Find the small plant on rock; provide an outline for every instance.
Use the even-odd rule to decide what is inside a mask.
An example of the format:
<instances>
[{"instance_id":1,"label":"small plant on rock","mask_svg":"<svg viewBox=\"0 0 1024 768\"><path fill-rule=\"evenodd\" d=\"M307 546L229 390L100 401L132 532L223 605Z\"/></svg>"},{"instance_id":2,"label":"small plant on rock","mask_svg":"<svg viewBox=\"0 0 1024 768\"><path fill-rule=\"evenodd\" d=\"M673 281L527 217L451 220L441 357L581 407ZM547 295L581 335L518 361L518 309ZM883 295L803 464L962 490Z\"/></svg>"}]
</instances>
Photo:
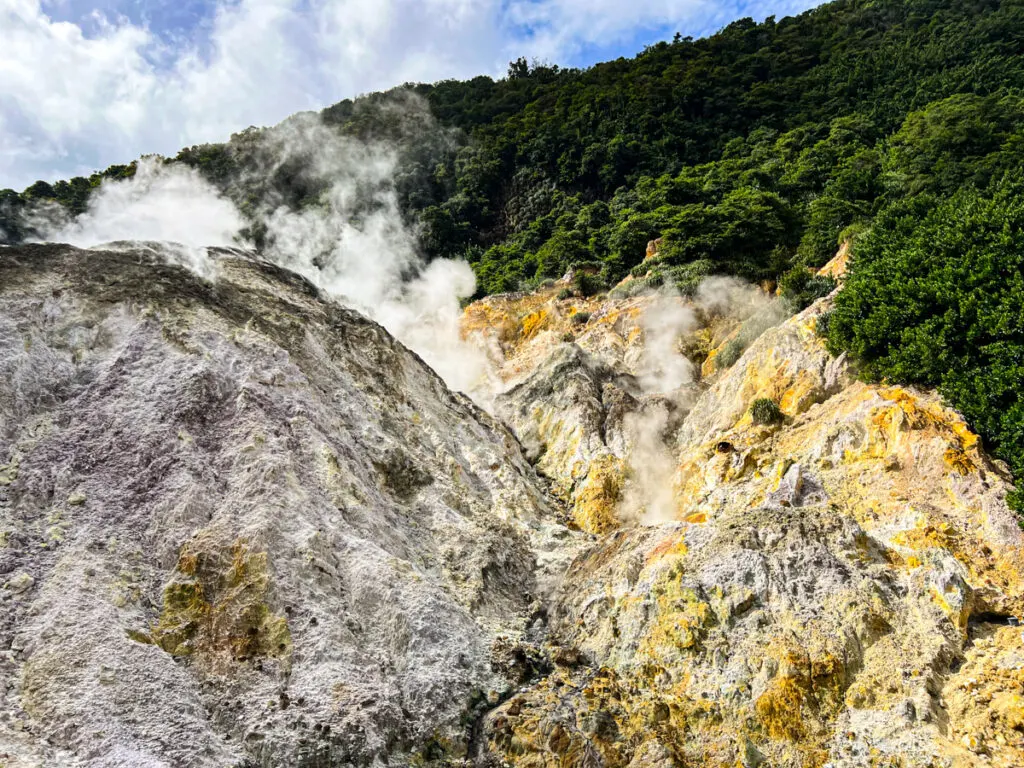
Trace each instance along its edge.
<instances>
[{"instance_id":1,"label":"small plant on rock","mask_svg":"<svg viewBox=\"0 0 1024 768\"><path fill-rule=\"evenodd\" d=\"M827 339L829 335L830 324L834 311L835 310L829 310L819 315L816 321L815 329L817 336Z\"/></svg>"},{"instance_id":2,"label":"small plant on rock","mask_svg":"<svg viewBox=\"0 0 1024 768\"><path fill-rule=\"evenodd\" d=\"M581 270L576 272L573 282L573 286L578 293L584 297L589 297L596 294L604 287L598 277Z\"/></svg>"},{"instance_id":3,"label":"small plant on rock","mask_svg":"<svg viewBox=\"0 0 1024 768\"><path fill-rule=\"evenodd\" d=\"M745 349L743 343L738 339L733 339L724 345L715 358L716 367L720 369L724 369L732 366L742 355Z\"/></svg>"},{"instance_id":4,"label":"small plant on rock","mask_svg":"<svg viewBox=\"0 0 1024 768\"><path fill-rule=\"evenodd\" d=\"M753 422L758 425L765 426L780 423L784 420L784 415L779 406L775 401L768 398L759 398L752 403L750 410Z\"/></svg>"},{"instance_id":5,"label":"small plant on rock","mask_svg":"<svg viewBox=\"0 0 1024 768\"><path fill-rule=\"evenodd\" d=\"M819 298L826 296L834 290L837 285L835 278L827 276L819 276L802 266L797 266L786 273L780 278L779 285L781 295L792 303L794 311L801 311Z\"/></svg>"}]
</instances>

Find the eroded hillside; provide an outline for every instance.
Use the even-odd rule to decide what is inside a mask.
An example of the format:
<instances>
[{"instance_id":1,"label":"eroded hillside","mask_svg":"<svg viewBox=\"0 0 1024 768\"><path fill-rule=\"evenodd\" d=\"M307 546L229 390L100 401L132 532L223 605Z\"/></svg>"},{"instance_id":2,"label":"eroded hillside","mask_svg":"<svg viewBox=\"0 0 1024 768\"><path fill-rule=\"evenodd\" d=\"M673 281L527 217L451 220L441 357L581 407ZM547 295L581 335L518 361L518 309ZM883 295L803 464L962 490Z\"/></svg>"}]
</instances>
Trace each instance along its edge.
<instances>
[{"instance_id":1,"label":"eroded hillside","mask_svg":"<svg viewBox=\"0 0 1024 768\"><path fill-rule=\"evenodd\" d=\"M643 386L643 359L652 327L644 315L663 315L666 300L693 307L696 301L648 297L596 306L553 289L546 295L496 297L466 311L468 329L494 323L512 377L527 377L499 399L498 407L571 509L574 526L601 536L570 567L551 606L551 641L568 661L487 717L488 744L507 764L527 766L919 766L1024 764L1024 641L1016 620L1024 611L1022 535L1004 499L1011 480L1004 464L990 460L961 417L929 392L859 383L845 360L832 358L816 331L817 320L831 307L829 298L776 325L761 321L771 305L737 319L734 305L697 307L669 350L658 340L657 353L689 356L693 374L678 390L653 393ZM768 327L732 362L721 352L751 324ZM778 412L766 419L752 405L760 400L776 403ZM827 268L841 274L845 253ZM644 415L653 409L665 415L652 421Z\"/></svg>"},{"instance_id":2,"label":"eroded hillside","mask_svg":"<svg viewBox=\"0 0 1024 768\"><path fill-rule=\"evenodd\" d=\"M375 324L321 297L307 281L278 268L235 252L216 252L212 282L166 260L166 251L139 246L86 252L62 245L0 249L0 580L3 609L0 613L0 762L8 766L401 765L428 754L464 754L477 712L508 688L490 661L495 638L525 632L558 565L543 560L560 531L530 468L508 431L441 382L422 362Z\"/></svg>"},{"instance_id":3,"label":"eroded hillside","mask_svg":"<svg viewBox=\"0 0 1024 768\"><path fill-rule=\"evenodd\" d=\"M124 245L85 252L62 245L0 248L0 764L15 766L551 766L589 768L704 766L1018 766L1024 764L1023 537L1004 499L1011 480L958 415L929 392L859 383L846 360L831 357L815 330L829 297L794 316L762 290L727 280L707 281L691 300L669 295L582 299L558 283L531 293L492 297L467 307L462 327L491 354L499 387L489 414L446 386L423 362L377 325L327 299L303 279L246 253L214 250L205 278L179 266L166 248Z\"/></svg>"}]
</instances>

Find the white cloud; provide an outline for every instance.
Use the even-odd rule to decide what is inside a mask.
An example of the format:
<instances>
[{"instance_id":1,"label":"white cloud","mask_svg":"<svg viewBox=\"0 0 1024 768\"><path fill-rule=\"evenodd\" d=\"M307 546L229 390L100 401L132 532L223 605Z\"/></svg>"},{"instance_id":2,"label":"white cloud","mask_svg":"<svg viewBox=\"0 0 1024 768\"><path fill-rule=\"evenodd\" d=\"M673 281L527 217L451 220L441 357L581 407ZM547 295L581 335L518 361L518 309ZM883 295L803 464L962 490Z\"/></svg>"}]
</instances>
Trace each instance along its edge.
<instances>
[{"instance_id":1,"label":"white cloud","mask_svg":"<svg viewBox=\"0 0 1024 768\"><path fill-rule=\"evenodd\" d=\"M76 24L51 20L36 0L0 0L0 186L22 187L36 179L86 172L150 152L169 154L190 143L219 140L251 124L274 124L293 112L325 106L347 96L411 81L496 71L504 56L497 34L496 6L459 0L251 0L219 4L205 39L173 51L148 29L123 19L101 20L89 36Z\"/></svg>"},{"instance_id":2,"label":"white cloud","mask_svg":"<svg viewBox=\"0 0 1024 768\"><path fill-rule=\"evenodd\" d=\"M83 26L50 18L40 0L0 0L0 187L22 188L38 178L56 179L128 161L144 153L172 154L181 147L204 141L218 141L251 124L270 125L299 110L322 108L343 98L407 82L502 73L508 60L523 54L560 62L583 46L628 40L639 31L670 27L706 31L735 16L750 12L740 4L715 4L708 0L327 0L218 0L210 21L195 28L196 40L173 45L145 26L95 12ZM786 11L813 4L802 0L776 0Z\"/></svg>"},{"instance_id":3,"label":"white cloud","mask_svg":"<svg viewBox=\"0 0 1024 768\"><path fill-rule=\"evenodd\" d=\"M509 12L511 20L522 28L531 30L533 47L542 59L556 60L583 45L606 44L632 35L638 30L653 30L669 27L680 28L693 28L695 21L701 29L713 26L709 21L720 15L722 5L711 0L634 0L630 3L619 0L559 0L552 2L516 2L510 5Z\"/></svg>"}]
</instances>

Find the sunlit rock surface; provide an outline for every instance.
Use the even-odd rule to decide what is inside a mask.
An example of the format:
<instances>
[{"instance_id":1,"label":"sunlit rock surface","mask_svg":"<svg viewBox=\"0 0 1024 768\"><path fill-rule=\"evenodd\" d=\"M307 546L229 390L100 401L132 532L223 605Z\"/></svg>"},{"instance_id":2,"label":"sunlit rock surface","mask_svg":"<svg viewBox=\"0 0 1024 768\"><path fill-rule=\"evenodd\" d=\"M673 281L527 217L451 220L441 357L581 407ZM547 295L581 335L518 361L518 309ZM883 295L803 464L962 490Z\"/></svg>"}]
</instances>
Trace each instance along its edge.
<instances>
[{"instance_id":1,"label":"sunlit rock surface","mask_svg":"<svg viewBox=\"0 0 1024 768\"><path fill-rule=\"evenodd\" d=\"M536 768L923 768L1024 765L1024 538L1004 499L1012 481L959 416L931 392L861 383L845 359L832 358L815 330L828 298L790 318L764 294L747 307L698 297L578 298L559 286L482 300L466 308L463 330L489 350L501 385L490 416L456 393L380 327L322 297L303 279L241 253L217 250L208 261L138 244L85 252L58 245L0 251L0 766L510 766ZM775 402L779 418L756 424L750 407L759 398Z\"/></svg>"},{"instance_id":2,"label":"sunlit rock surface","mask_svg":"<svg viewBox=\"0 0 1024 768\"><path fill-rule=\"evenodd\" d=\"M555 491L571 510L572 521L582 530L596 534L604 534L618 525L615 509L626 469L625 458L630 446L623 419L639 407L640 390L632 376L620 373L574 344L560 345L537 372L499 397L496 402L496 411L514 429L542 473L554 481Z\"/></svg>"},{"instance_id":3,"label":"sunlit rock surface","mask_svg":"<svg viewBox=\"0 0 1024 768\"><path fill-rule=\"evenodd\" d=\"M487 745L500 762L517 766L897 766L1024 765L1024 658L1018 617L1024 614L1022 535L1004 497L1011 481L1002 465L989 459L962 419L931 393L859 383L844 360L831 357L816 333L817 318L830 307L828 298L776 327L770 327L732 363L702 365L705 377L680 426L663 437L674 458L672 521L646 526L608 514L601 537L571 565L550 608L552 644L560 649L555 670L487 715ZM551 353L505 400L533 405L513 410L510 426L544 445L537 464L549 477L584 476L602 454L582 447L597 434L614 447L602 393L631 371L620 354ZM727 339L718 326L680 333L680 349L695 348L694 336L715 339L703 349L711 361ZM754 424L750 405L759 398L773 399L782 412L781 422ZM563 379L571 369L573 380L546 393L539 383ZM522 337L509 360L530 359Z\"/></svg>"},{"instance_id":4,"label":"sunlit rock surface","mask_svg":"<svg viewBox=\"0 0 1024 768\"><path fill-rule=\"evenodd\" d=\"M686 405L696 396L691 376L697 367L690 359L702 359L715 332L736 325L728 318L707 316L681 297L641 297L617 299L566 297L563 282L531 293L488 297L467 307L463 321L464 336L482 339L506 388L494 401L494 413L513 429L543 476L551 480L554 493L566 506L570 524L592 534L604 534L622 522L619 506L637 439L636 419L659 420L666 435L676 428ZM646 343L654 317L662 328L681 321L685 328L680 349L654 349ZM671 390L652 393L650 379L673 378Z\"/></svg>"},{"instance_id":5,"label":"sunlit rock surface","mask_svg":"<svg viewBox=\"0 0 1024 768\"><path fill-rule=\"evenodd\" d=\"M415 356L374 323L321 297L311 285L291 273L231 251L212 254L210 282L169 261L163 249L140 246L81 251L62 245L0 249L0 764L7 766L250 766L401 765L467 753L477 716L510 685L492 666L492 645L499 636L519 637L538 616L546 585L561 573L559 527L531 467L508 431L444 384Z\"/></svg>"}]
</instances>

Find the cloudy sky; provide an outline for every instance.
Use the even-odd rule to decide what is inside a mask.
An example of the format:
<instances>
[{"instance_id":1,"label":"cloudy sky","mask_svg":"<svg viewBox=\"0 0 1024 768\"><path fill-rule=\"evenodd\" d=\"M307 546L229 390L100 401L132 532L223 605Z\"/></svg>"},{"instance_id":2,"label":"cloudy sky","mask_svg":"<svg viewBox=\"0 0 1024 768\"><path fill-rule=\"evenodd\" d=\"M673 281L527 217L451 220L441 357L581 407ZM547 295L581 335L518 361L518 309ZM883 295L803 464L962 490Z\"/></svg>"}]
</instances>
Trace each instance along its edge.
<instances>
[{"instance_id":1,"label":"cloudy sky","mask_svg":"<svg viewBox=\"0 0 1024 768\"><path fill-rule=\"evenodd\" d=\"M272 124L297 111L323 107L344 98L405 82L504 74L508 61L522 55L568 66L582 66L634 52L677 31L694 37L711 33L737 18L793 15L817 4L815 0L87 0L0 0L0 186L21 189L37 179L54 180L92 171L148 153L174 154L183 145L224 139L245 126Z\"/></svg>"}]
</instances>

